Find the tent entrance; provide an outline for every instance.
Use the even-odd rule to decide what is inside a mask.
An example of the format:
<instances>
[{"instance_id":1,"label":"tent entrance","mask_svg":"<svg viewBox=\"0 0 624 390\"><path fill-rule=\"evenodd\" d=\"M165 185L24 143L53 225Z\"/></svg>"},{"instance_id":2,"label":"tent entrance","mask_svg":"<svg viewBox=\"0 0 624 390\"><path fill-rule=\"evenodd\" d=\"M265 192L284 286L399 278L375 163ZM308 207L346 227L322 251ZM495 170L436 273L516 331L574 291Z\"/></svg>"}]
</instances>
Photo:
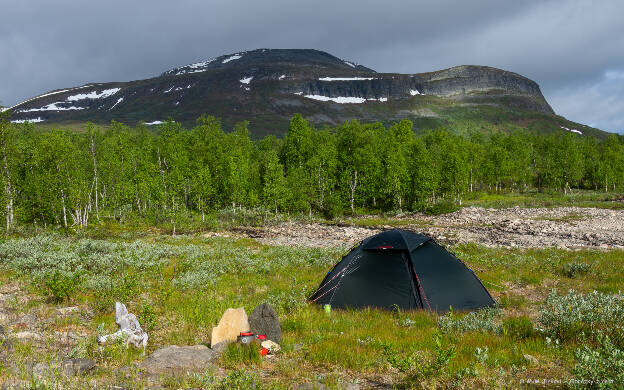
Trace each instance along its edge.
<instances>
[{"instance_id":1,"label":"tent entrance","mask_svg":"<svg viewBox=\"0 0 624 390\"><path fill-rule=\"evenodd\" d=\"M409 272L409 260L405 251L387 250L367 250L360 253L350 262L343 272L329 301L332 306L357 308L372 307L391 309L396 305L402 308L413 309L421 308L420 298L416 290L414 281Z\"/></svg>"}]
</instances>

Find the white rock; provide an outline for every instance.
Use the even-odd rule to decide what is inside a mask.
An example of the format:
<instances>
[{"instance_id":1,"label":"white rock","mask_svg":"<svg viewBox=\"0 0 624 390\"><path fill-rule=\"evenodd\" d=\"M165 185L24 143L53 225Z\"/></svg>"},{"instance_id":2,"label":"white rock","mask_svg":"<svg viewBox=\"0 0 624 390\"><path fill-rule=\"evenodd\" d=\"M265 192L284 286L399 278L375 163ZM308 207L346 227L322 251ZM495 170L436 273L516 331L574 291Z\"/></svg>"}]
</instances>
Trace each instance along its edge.
<instances>
[{"instance_id":1,"label":"white rock","mask_svg":"<svg viewBox=\"0 0 624 390\"><path fill-rule=\"evenodd\" d=\"M279 344L276 343L270 340L266 340L261 343L261 345L262 347L267 349L269 352L270 353L275 353L279 351L281 349Z\"/></svg>"},{"instance_id":2,"label":"white rock","mask_svg":"<svg viewBox=\"0 0 624 390\"><path fill-rule=\"evenodd\" d=\"M147 333L143 331L135 315L131 313L129 313L125 305L119 302L116 302L116 322L120 329L115 333L99 337L97 340L100 345L105 345L110 339L125 338L126 340L126 348L130 343L138 347L143 346L143 354L145 354L148 338L149 338Z\"/></svg>"}]
</instances>

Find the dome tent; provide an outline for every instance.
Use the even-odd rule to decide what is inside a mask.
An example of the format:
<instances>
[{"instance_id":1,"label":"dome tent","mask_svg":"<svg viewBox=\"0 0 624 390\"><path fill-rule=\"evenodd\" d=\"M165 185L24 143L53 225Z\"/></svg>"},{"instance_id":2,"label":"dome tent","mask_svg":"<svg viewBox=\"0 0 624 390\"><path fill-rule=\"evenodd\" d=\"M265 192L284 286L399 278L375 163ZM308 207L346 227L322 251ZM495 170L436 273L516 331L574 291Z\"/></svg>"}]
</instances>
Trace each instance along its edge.
<instances>
[{"instance_id":1,"label":"dome tent","mask_svg":"<svg viewBox=\"0 0 624 390\"><path fill-rule=\"evenodd\" d=\"M356 308L373 307L392 310L395 306L405 310L422 309L445 312L452 306L454 310L471 310L495 305L495 301L471 269L451 253L439 245L430 237L399 229L392 229L367 238L342 258L327 275L310 300L318 304L330 304L334 308Z\"/></svg>"}]
</instances>

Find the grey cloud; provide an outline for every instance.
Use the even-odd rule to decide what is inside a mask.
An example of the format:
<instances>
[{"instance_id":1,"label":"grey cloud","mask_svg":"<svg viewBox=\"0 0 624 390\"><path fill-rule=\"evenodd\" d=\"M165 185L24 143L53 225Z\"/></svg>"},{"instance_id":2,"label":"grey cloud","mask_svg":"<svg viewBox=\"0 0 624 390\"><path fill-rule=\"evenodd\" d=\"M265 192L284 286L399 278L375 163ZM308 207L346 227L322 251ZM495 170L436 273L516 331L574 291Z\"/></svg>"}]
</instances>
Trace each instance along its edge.
<instances>
[{"instance_id":1,"label":"grey cloud","mask_svg":"<svg viewBox=\"0 0 624 390\"><path fill-rule=\"evenodd\" d=\"M537 81L557 112L572 119L612 131L624 129L617 110L624 98L624 79L606 79L606 72L624 72L624 25L620 20L624 10L624 3L616 0L601 1L561 0L502 2L498 0L466 1L359 1L355 0L300 2L290 0L254 1L215 1L181 0L175 2L154 0L90 2L74 0L3 0L0 6L3 22L0 26L0 100L7 106L48 90L92 82L133 80L154 76L169 68L228 53L262 47L279 48L316 48L384 72L422 72L463 64L489 65L517 72ZM592 102L582 91L592 90ZM595 102L609 103L602 110Z\"/></svg>"}]
</instances>

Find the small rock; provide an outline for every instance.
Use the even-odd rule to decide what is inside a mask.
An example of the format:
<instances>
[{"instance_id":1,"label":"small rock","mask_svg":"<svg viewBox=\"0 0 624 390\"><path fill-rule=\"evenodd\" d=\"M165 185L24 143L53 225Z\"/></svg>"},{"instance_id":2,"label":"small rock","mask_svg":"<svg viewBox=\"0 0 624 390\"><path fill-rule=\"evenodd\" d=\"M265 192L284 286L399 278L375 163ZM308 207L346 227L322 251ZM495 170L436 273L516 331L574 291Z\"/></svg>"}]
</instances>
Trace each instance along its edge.
<instances>
[{"instance_id":1,"label":"small rock","mask_svg":"<svg viewBox=\"0 0 624 390\"><path fill-rule=\"evenodd\" d=\"M263 303L255 308L249 317L249 323L251 330L254 334L265 334L268 340L271 340L277 343L282 343L282 330L277 315L271 306L265 303Z\"/></svg>"},{"instance_id":2,"label":"small rock","mask_svg":"<svg viewBox=\"0 0 624 390\"><path fill-rule=\"evenodd\" d=\"M24 329L25 328L31 328L35 326L35 325L39 323L39 320L36 315L32 314L27 314L20 317L12 323L15 327Z\"/></svg>"},{"instance_id":3,"label":"small rock","mask_svg":"<svg viewBox=\"0 0 624 390\"><path fill-rule=\"evenodd\" d=\"M537 365L538 363L538 359L533 356L529 354L524 354L523 356L527 361L533 365Z\"/></svg>"},{"instance_id":4,"label":"small rock","mask_svg":"<svg viewBox=\"0 0 624 390\"><path fill-rule=\"evenodd\" d=\"M217 353L220 354L223 352L229 343L229 341L223 341L211 346L211 348L212 350Z\"/></svg>"},{"instance_id":5,"label":"small rock","mask_svg":"<svg viewBox=\"0 0 624 390\"><path fill-rule=\"evenodd\" d=\"M51 374L51 370L48 364L41 362L35 364L32 368L32 372L34 376L39 377L48 376L48 374Z\"/></svg>"},{"instance_id":6,"label":"small rock","mask_svg":"<svg viewBox=\"0 0 624 390\"><path fill-rule=\"evenodd\" d=\"M15 338L19 340L40 340L41 338L42 337L38 334L33 332L27 331L22 331L24 332L19 332L14 335Z\"/></svg>"},{"instance_id":7,"label":"small rock","mask_svg":"<svg viewBox=\"0 0 624 390\"><path fill-rule=\"evenodd\" d=\"M150 355L143 361L138 364L138 367L143 370L149 375L162 374L176 374L194 371L206 371L211 363L217 358L219 354L204 345L186 346L178 346L172 345L157 350Z\"/></svg>"},{"instance_id":8,"label":"small rock","mask_svg":"<svg viewBox=\"0 0 624 390\"><path fill-rule=\"evenodd\" d=\"M235 342L241 332L248 332L250 329L248 318L243 307L236 309L229 308L225 311L218 324L212 331L211 342L211 347L212 347L221 342Z\"/></svg>"},{"instance_id":9,"label":"small rock","mask_svg":"<svg viewBox=\"0 0 624 390\"><path fill-rule=\"evenodd\" d=\"M270 353L275 353L279 351L280 349L280 345L270 340L266 340L261 343L261 345L262 347L267 349L269 352Z\"/></svg>"},{"instance_id":10,"label":"small rock","mask_svg":"<svg viewBox=\"0 0 624 390\"><path fill-rule=\"evenodd\" d=\"M57 313L61 316L65 316L79 311L79 308L76 306L69 306L71 307L66 307L57 309Z\"/></svg>"},{"instance_id":11,"label":"small rock","mask_svg":"<svg viewBox=\"0 0 624 390\"><path fill-rule=\"evenodd\" d=\"M81 374L85 374L92 370L96 365L94 361L90 359L80 358L76 358L74 359L65 359L62 366L63 368L63 372L68 376Z\"/></svg>"}]
</instances>

